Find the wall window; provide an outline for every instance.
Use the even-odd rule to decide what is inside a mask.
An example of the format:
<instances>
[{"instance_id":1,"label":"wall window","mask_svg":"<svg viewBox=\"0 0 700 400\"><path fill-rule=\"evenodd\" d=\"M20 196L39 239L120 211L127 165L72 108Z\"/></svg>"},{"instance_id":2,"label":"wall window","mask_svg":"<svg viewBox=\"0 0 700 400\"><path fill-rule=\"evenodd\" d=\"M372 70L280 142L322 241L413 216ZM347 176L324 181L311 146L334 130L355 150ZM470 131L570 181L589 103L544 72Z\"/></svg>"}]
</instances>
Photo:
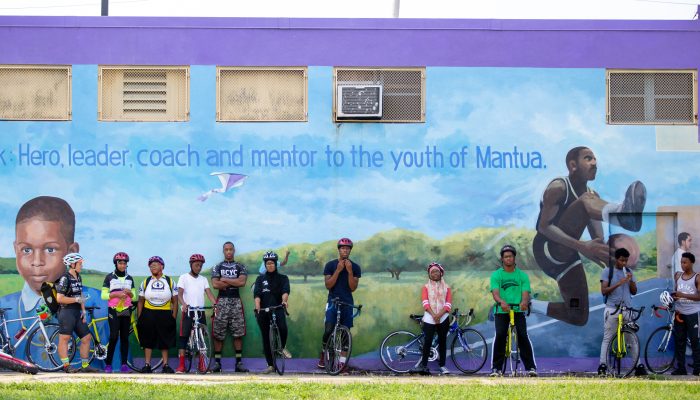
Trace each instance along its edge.
<instances>
[{"instance_id":1,"label":"wall window","mask_svg":"<svg viewBox=\"0 0 700 400\"><path fill-rule=\"evenodd\" d=\"M185 66L164 67L160 66L99 66L98 119L102 121L171 121L180 122L189 120L189 67Z\"/></svg>"},{"instance_id":2,"label":"wall window","mask_svg":"<svg viewBox=\"0 0 700 400\"><path fill-rule=\"evenodd\" d=\"M0 119L7 120L71 120L71 67L63 65L46 66L42 65L0 65Z\"/></svg>"},{"instance_id":3,"label":"wall window","mask_svg":"<svg viewBox=\"0 0 700 400\"><path fill-rule=\"evenodd\" d=\"M425 122L425 68L374 68L336 67L334 71L333 98L334 121L341 122ZM378 106L380 115L372 114ZM377 101L376 96L381 92L381 101ZM356 112L363 117L353 117Z\"/></svg>"},{"instance_id":4,"label":"wall window","mask_svg":"<svg viewBox=\"0 0 700 400\"><path fill-rule=\"evenodd\" d=\"M607 123L612 124L648 124L652 125L675 124L698 124L698 114L697 71L689 70L653 70L649 71L613 70L608 70L606 79L607 85Z\"/></svg>"},{"instance_id":5,"label":"wall window","mask_svg":"<svg viewBox=\"0 0 700 400\"><path fill-rule=\"evenodd\" d=\"M307 67L217 67L217 121L307 121L308 117L307 80Z\"/></svg>"}]
</instances>

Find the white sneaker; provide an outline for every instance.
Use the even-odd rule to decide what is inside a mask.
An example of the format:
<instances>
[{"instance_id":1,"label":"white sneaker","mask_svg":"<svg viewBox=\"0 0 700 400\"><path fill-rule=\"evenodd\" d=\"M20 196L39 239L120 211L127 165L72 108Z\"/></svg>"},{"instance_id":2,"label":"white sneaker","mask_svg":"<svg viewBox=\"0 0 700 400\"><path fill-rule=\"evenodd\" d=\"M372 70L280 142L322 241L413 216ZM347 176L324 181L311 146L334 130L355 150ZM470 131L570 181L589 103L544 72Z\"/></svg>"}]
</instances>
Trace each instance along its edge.
<instances>
[{"instance_id":1,"label":"white sneaker","mask_svg":"<svg viewBox=\"0 0 700 400\"><path fill-rule=\"evenodd\" d=\"M285 348L283 348L282 352L284 356L286 359L290 359L292 358L292 354Z\"/></svg>"},{"instance_id":2,"label":"white sneaker","mask_svg":"<svg viewBox=\"0 0 700 400\"><path fill-rule=\"evenodd\" d=\"M538 375L537 371L534 368L527 371L527 375L530 377L537 377Z\"/></svg>"},{"instance_id":3,"label":"white sneaker","mask_svg":"<svg viewBox=\"0 0 700 400\"><path fill-rule=\"evenodd\" d=\"M449 375L451 372L444 366L443 366L439 368L439 370L441 375Z\"/></svg>"}]
</instances>

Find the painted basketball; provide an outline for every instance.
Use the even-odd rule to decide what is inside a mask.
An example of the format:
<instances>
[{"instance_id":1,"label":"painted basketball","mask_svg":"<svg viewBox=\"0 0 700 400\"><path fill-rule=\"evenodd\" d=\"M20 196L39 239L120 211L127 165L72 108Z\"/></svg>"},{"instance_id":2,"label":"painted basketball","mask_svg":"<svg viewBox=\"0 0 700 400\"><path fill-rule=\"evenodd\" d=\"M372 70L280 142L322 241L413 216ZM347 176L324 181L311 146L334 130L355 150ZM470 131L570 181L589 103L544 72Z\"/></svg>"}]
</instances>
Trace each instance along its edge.
<instances>
[{"instance_id":1,"label":"painted basketball","mask_svg":"<svg viewBox=\"0 0 700 400\"><path fill-rule=\"evenodd\" d=\"M620 248L624 248L628 250L630 254L628 261L628 267L631 269L635 269L640 258L640 249L635 239L629 235L620 233L620 234L609 235L608 244L611 250L611 258L610 265L614 265L614 251Z\"/></svg>"}]
</instances>

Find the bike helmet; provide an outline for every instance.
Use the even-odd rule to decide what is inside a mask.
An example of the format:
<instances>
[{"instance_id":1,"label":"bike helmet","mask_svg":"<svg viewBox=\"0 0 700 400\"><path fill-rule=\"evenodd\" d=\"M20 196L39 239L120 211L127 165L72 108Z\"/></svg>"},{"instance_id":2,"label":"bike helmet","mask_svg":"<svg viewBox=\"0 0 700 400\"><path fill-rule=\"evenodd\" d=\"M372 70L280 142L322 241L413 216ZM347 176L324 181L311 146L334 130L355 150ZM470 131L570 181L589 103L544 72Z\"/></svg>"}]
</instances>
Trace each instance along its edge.
<instances>
[{"instance_id":1,"label":"bike helmet","mask_svg":"<svg viewBox=\"0 0 700 400\"><path fill-rule=\"evenodd\" d=\"M440 270L441 275L444 275L445 269L444 271L444 267L440 264L436 262L433 262L429 264L427 268L427 272L430 273L430 270L433 268L438 268L439 272Z\"/></svg>"},{"instance_id":2,"label":"bike helmet","mask_svg":"<svg viewBox=\"0 0 700 400\"><path fill-rule=\"evenodd\" d=\"M192 254L189 259L190 266L193 262L197 261L201 261L203 263L205 263L205 259L203 255L199 254Z\"/></svg>"},{"instance_id":3,"label":"bike helmet","mask_svg":"<svg viewBox=\"0 0 700 400\"><path fill-rule=\"evenodd\" d=\"M153 256L148 259L148 265L151 266L149 265L153 262L159 262L163 267L165 266L164 261L160 256Z\"/></svg>"},{"instance_id":4,"label":"bike helmet","mask_svg":"<svg viewBox=\"0 0 700 400\"><path fill-rule=\"evenodd\" d=\"M349 246L351 249L353 246L353 242L348 238L342 238L338 241L337 246L339 248L342 246Z\"/></svg>"},{"instance_id":5,"label":"bike helmet","mask_svg":"<svg viewBox=\"0 0 700 400\"><path fill-rule=\"evenodd\" d=\"M128 263L130 259L129 258L128 254L124 252L119 252L115 254L113 258L113 263L116 265L118 261L124 261Z\"/></svg>"},{"instance_id":6,"label":"bike helmet","mask_svg":"<svg viewBox=\"0 0 700 400\"><path fill-rule=\"evenodd\" d=\"M663 291L660 295L660 302L666 307L670 307L674 301L671 295L668 291Z\"/></svg>"},{"instance_id":7,"label":"bike helmet","mask_svg":"<svg viewBox=\"0 0 700 400\"><path fill-rule=\"evenodd\" d=\"M276 263L278 260L278 256L275 252L269 251L265 253L262 258L264 263L265 262L269 261L273 261Z\"/></svg>"},{"instance_id":8,"label":"bike helmet","mask_svg":"<svg viewBox=\"0 0 700 400\"><path fill-rule=\"evenodd\" d=\"M81 260L83 260L83 257L78 253L69 253L63 257L63 262L66 267L70 267L73 264Z\"/></svg>"},{"instance_id":9,"label":"bike helmet","mask_svg":"<svg viewBox=\"0 0 700 400\"><path fill-rule=\"evenodd\" d=\"M502 247L500 251L500 256L503 257L504 253L507 252L512 252L514 257L515 255L516 257L517 253L515 247L509 244L507 244Z\"/></svg>"}]
</instances>

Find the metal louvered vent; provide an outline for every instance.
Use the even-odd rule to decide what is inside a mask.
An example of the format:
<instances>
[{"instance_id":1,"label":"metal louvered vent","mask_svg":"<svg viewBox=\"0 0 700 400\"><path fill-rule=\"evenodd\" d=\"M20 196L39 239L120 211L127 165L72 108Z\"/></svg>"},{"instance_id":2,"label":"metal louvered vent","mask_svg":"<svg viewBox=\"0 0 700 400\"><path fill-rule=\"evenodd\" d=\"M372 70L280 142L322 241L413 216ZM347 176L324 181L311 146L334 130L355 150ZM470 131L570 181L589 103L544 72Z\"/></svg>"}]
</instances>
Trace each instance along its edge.
<instances>
[{"instance_id":1,"label":"metal louvered vent","mask_svg":"<svg viewBox=\"0 0 700 400\"><path fill-rule=\"evenodd\" d=\"M187 121L189 117L189 67L147 67L101 66L99 76L99 90L98 119L105 121Z\"/></svg>"},{"instance_id":2,"label":"metal louvered vent","mask_svg":"<svg viewBox=\"0 0 700 400\"><path fill-rule=\"evenodd\" d=\"M697 124L698 120L697 93L697 71L666 70L662 71L630 71L608 70L607 75L607 123L612 124L648 124L653 125L676 124Z\"/></svg>"},{"instance_id":3,"label":"metal louvered vent","mask_svg":"<svg viewBox=\"0 0 700 400\"><path fill-rule=\"evenodd\" d=\"M306 121L308 108L307 101L307 67L217 67L217 121Z\"/></svg>"},{"instance_id":4,"label":"metal louvered vent","mask_svg":"<svg viewBox=\"0 0 700 400\"><path fill-rule=\"evenodd\" d=\"M337 67L334 71L334 120L338 122L425 122L425 68L383 68ZM367 115L357 114L352 114L348 108L344 108L341 93L347 86L381 87L381 100L378 104L380 115L372 115L373 118L368 120ZM370 96L369 92L363 92L363 96Z\"/></svg>"},{"instance_id":5,"label":"metal louvered vent","mask_svg":"<svg viewBox=\"0 0 700 400\"><path fill-rule=\"evenodd\" d=\"M71 120L71 67L59 65L52 66L32 65L0 65L0 119L7 120Z\"/></svg>"},{"instance_id":6,"label":"metal louvered vent","mask_svg":"<svg viewBox=\"0 0 700 400\"><path fill-rule=\"evenodd\" d=\"M337 118L358 118L362 117L371 118L382 118L382 85L364 85L360 84L354 85L343 84L337 86L337 102L338 106L337 113Z\"/></svg>"}]
</instances>

